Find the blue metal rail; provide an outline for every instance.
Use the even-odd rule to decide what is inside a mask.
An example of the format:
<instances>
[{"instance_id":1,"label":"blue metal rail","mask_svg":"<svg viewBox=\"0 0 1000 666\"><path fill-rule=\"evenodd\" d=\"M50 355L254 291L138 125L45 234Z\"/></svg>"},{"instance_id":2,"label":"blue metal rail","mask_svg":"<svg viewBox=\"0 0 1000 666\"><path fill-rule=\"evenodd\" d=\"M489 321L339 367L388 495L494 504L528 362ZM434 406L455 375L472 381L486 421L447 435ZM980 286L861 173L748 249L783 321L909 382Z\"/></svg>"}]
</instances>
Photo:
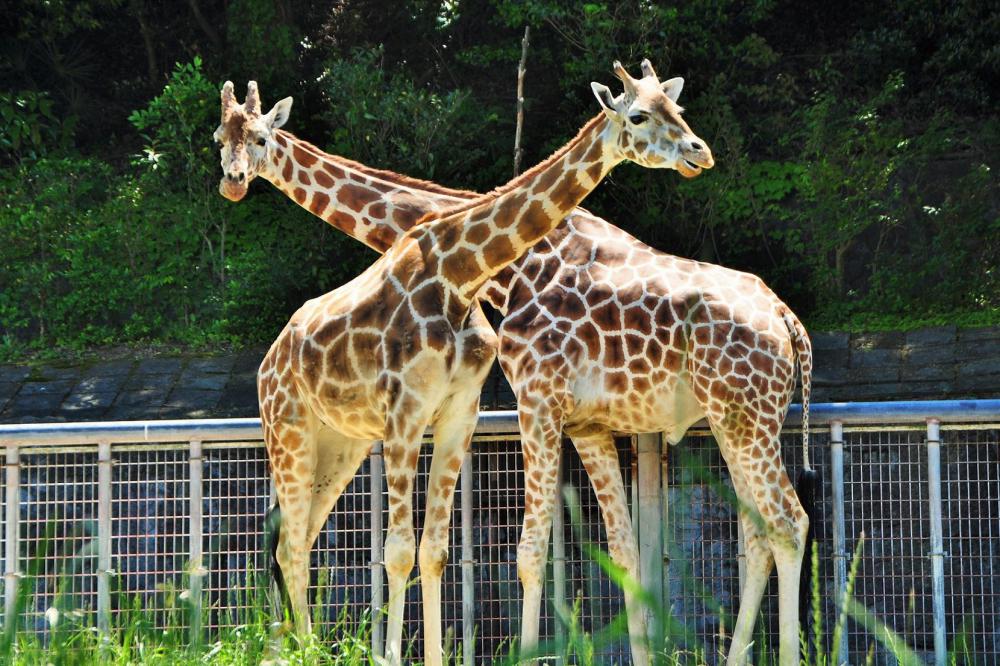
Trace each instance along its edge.
<instances>
[{"instance_id":1,"label":"blue metal rail","mask_svg":"<svg viewBox=\"0 0 1000 666\"><path fill-rule=\"evenodd\" d=\"M121 443L187 441L196 438L202 441L251 441L261 439L260 421L256 418L206 419L0 425L0 446L79 445L100 442ZM924 423L932 419L943 423L972 422L1000 422L1000 399L973 400L827 403L814 403L810 409L810 425L823 426L835 422L843 424L878 424L895 425ZM516 411L480 412L476 435L516 433L518 425ZM801 405L791 405L785 424L795 426L801 424ZM704 427L704 423L698 423L693 428Z\"/></svg>"}]
</instances>

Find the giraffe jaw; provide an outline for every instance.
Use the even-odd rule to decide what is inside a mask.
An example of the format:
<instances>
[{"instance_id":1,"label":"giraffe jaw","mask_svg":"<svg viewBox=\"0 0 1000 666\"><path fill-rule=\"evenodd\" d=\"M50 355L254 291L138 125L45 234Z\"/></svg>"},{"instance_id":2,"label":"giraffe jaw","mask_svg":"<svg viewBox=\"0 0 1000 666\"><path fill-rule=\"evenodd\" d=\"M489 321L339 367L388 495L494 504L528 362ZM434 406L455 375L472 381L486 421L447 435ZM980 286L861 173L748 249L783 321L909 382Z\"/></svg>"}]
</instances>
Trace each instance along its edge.
<instances>
[{"instance_id":1,"label":"giraffe jaw","mask_svg":"<svg viewBox=\"0 0 1000 666\"><path fill-rule=\"evenodd\" d=\"M676 169L684 178L695 178L702 172L702 168L698 165L685 159L681 158L676 162Z\"/></svg>"},{"instance_id":2,"label":"giraffe jaw","mask_svg":"<svg viewBox=\"0 0 1000 666\"><path fill-rule=\"evenodd\" d=\"M224 178L220 183L219 188L220 195L233 202L239 202L246 194L248 189L246 184L235 183Z\"/></svg>"}]
</instances>

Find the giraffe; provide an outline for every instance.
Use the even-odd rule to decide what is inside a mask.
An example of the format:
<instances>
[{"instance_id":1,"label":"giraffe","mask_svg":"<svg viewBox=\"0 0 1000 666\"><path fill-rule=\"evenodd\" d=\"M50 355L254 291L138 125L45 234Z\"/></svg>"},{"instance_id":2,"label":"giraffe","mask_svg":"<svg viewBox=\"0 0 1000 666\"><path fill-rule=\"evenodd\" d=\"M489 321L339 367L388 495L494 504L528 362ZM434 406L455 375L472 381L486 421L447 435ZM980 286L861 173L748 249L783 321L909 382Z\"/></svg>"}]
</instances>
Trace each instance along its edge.
<instances>
[{"instance_id":1,"label":"giraffe","mask_svg":"<svg viewBox=\"0 0 1000 666\"><path fill-rule=\"evenodd\" d=\"M673 168L689 176L714 165L709 149L684 125L674 101L683 83L679 78L660 83L646 60L643 80L632 80L617 61L614 70L625 82L626 92L615 99L605 85L591 84L603 110L551 157L494 192L439 213L429 213L401 235L372 266L346 285L306 303L283 329L263 361L258 376L262 425L282 516L277 556L299 630L309 631L306 591L308 553L333 504L377 439L383 439L390 515L384 553L390 593L386 645L387 660L397 664L400 658L403 590L415 560L411 497L420 440L427 425L434 425L434 444L425 521L419 552L425 623L425 659L428 664L441 664L440 577L447 558L447 528L457 473L475 425L479 392L493 358L489 337L472 328L479 289L554 228L619 163L627 159L650 168ZM272 161L279 141L273 133L287 118L290 105L286 99L262 116L256 86L250 87L245 105L237 105L229 84L223 90L223 122L217 131L225 174L219 190L233 201L244 197L250 174ZM330 201L329 196L313 190L308 208L321 217ZM642 107L631 111L626 125L623 114L638 101ZM295 198L304 206L306 192Z\"/></svg>"}]
</instances>

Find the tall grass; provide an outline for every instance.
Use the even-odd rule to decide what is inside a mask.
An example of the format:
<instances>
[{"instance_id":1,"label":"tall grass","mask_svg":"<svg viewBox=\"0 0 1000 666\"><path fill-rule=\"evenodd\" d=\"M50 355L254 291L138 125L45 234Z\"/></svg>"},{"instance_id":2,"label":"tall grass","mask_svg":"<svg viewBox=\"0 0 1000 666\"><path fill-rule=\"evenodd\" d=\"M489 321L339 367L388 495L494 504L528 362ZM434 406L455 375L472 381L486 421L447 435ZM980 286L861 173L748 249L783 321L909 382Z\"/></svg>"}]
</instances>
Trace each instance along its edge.
<instances>
[{"instance_id":1,"label":"tall grass","mask_svg":"<svg viewBox=\"0 0 1000 666\"><path fill-rule=\"evenodd\" d=\"M143 598L112 590L114 611L109 630L102 633L93 626L94 614L72 606L74 595L67 594L69 569L64 573L52 606L44 612L48 630L40 635L29 623L29 609L55 532L50 524L18 587L14 622L6 626L0 645L0 663L12 666L99 664L106 666L122 666L136 664L241 666L246 664L337 665L382 664L371 648L371 615L367 611L358 618L349 616L346 603L333 623L324 622L326 578L321 574L314 604L316 634L302 638L290 630L289 618L276 618L268 583L248 573L247 586L230 592L240 610L235 612L236 625L216 628L202 636L195 628L209 626L211 610L192 603L186 589L162 589L163 610L146 608ZM494 655L492 662L513 665L532 657L545 657L546 663L600 665L602 652L608 645L628 641L627 623L623 613L598 630L587 632L582 623L582 599L577 598L571 608L556 608L562 639L543 642L534 654L519 654L515 638L506 645L506 653ZM685 623L629 577L600 548L584 544L585 553L622 589L631 588L649 611L655 629L651 647L657 666L684 666L724 660L723 655L707 654ZM871 635L864 663L874 662L876 640L903 666L914 666L925 663L903 639L852 596L865 541L862 533L852 558L845 595L837 603L837 613L830 646L838 646L850 620ZM808 666L839 666L845 662L827 648L818 575L813 575L811 622L801 635L802 663ZM754 664L761 666L777 663L777 655L768 643L760 621L757 641L753 646ZM952 664L976 663L963 634L953 639ZM446 652L450 663L462 663L460 643L450 636ZM574 494L566 494L573 526L582 525L579 506ZM818 572L819 558L814 546L809 563ZM406 663L418 663L411 643Z\"/></svg>"}]
</instances>

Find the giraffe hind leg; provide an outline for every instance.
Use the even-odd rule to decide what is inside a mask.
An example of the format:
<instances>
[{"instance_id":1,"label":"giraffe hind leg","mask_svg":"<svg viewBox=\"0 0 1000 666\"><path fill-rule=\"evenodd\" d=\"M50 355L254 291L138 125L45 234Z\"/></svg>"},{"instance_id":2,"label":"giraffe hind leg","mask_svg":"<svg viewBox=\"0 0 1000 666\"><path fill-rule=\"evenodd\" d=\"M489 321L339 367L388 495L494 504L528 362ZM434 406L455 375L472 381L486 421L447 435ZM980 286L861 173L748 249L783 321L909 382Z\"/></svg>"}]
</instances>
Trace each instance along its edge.
<instances>
[{"instance_id":1,"label":"giraffe hind leg","mask_svg":"<svg viewBox=\"0 0 1000 666\"><path fill-rule=\"evenodd\" d=\"M754 535L766 542L777 570L779 587L779 665L784 666L797 666L799 662L799 585L809 519L796 496L780 457L780 443L777 436L726 442L725 456L731 470L735 468L741 483L745 488L742 512L753 519ZM729 664L747 663L732 649ZM749 561L746 592L757 595L757 587L751 588ZM747 632L752 631L752 619L746 618ZM761 586L761 594L767 578L753 583ZM743 604L749 601L741 598L740 615L744 614Z\"/></svg>"}]
</instances>

